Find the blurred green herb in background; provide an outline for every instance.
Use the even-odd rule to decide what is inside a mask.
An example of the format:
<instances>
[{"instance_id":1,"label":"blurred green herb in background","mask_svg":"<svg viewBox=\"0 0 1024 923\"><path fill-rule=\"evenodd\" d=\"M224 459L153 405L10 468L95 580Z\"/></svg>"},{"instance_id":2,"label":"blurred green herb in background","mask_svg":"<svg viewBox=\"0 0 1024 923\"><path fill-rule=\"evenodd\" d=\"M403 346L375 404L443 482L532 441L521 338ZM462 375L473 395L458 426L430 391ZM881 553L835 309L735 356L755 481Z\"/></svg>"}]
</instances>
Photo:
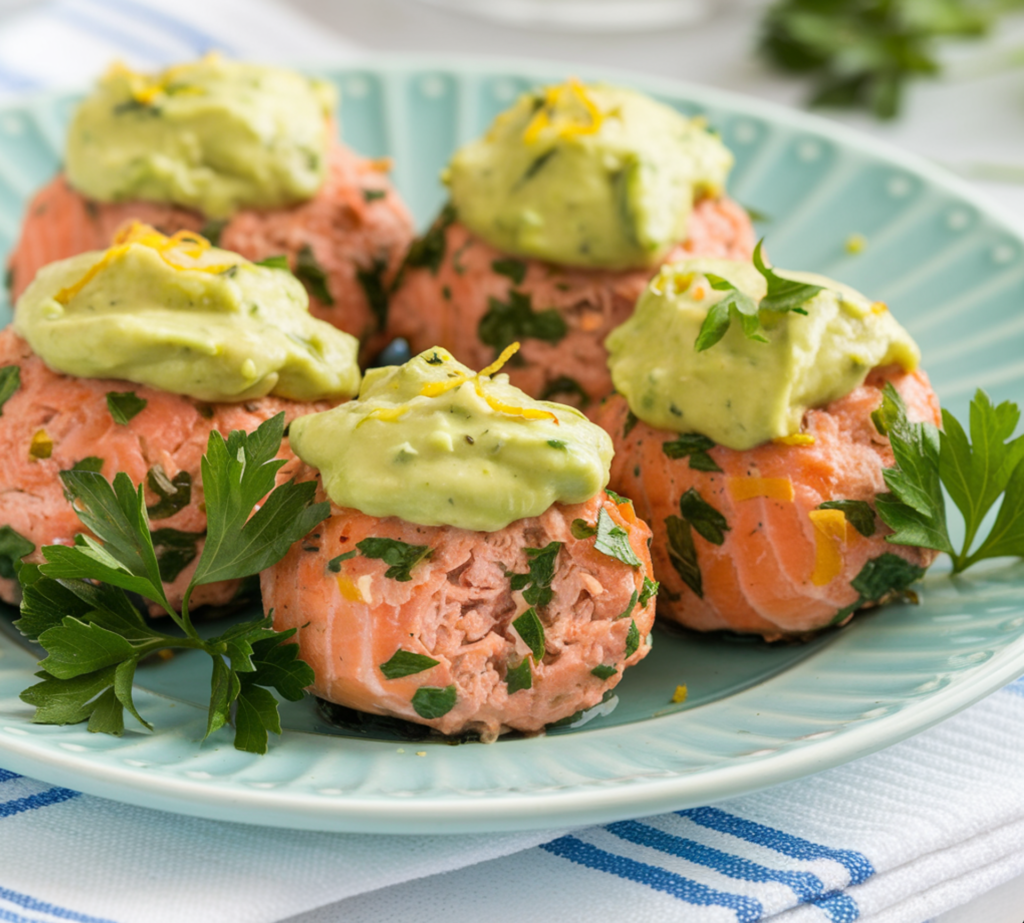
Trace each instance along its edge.
<instances>
[{"instance_id":1,"label":"blurred green herb in background","mask_svg":"<svg viewBox=\"0 0 1024 923\"><path fill-rule=\"evenodd\" d=\"M986 36L1003 13L1024 7L1022 0L780 0L767 9L759 46L770 62L782 70L807 75L812 81L811 105L870 109L878 118L889 119L898 115L906 83L913 78L937 76L943 68L937 53L943 40L975 38Z\"/></svg>"}]
</instances>

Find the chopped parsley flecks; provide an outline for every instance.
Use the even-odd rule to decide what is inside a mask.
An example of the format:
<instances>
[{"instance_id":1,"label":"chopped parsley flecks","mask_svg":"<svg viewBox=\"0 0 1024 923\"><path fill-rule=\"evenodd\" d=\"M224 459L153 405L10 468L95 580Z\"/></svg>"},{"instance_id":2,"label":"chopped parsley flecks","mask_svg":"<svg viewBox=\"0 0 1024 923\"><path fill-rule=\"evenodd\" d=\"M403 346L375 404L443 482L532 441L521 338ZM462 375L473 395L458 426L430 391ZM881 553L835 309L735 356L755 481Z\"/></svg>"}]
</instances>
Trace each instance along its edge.
<instances>
[{"instance_id":1,"label":"chopped parsley flecks","mask_svg":"<svg viewBox=\"0 0 1024 923\"><path fill-rule=\"evenodd\" d=\"M513 667L509 666L506 671L506 677L507 691L509 695L524 689L528 689L532 688L532 674L530 658L525 656L522 661L517 665Z\"/></svg>"},{"instance_id":2,"label":"chopped parsley flecks","mask_svg":"<svg viewBox=\"0 0 1024 923\"><path fill-rule=\"evenodd\" d=\"M595 541L595 549L600 552L633 567L638 567L642 564L634 552L629 541L629 533L614 523L607 511L602 507L599 511L597 521L597 531Z\"/></svg>"},{"instance_id":3,"label":"chopped parsley flecks","mask_svg":"<svg viewBox=\"0 0 1024 923\"><path fill-rule=\"evenodd\" d=\"M134 391L125 392L107 392L106 399L108 409L116 424L125 425L145 408L148 402L144 399L138 397Z\"/></svg>"},{"instance_id":4,"label":"chopped parsley flecks","mask_svg":"<svg viewBox=\"0 0 1024 923\"><path fill-rule=\"evenodd\" d=\"M657 594L660 586L659 582L652 580L645 575L642 589L639 596L639 603L642 608L646 607L651 598Z\"/></svg>"},{"instance_id":5,"label":"chopped parsley flecks","mask_svg":"<svg viewBox=\"0 0 1024 923\"><path fill-rule=\"evenodd\" d=\"M512 622L513 627L519 636L530 649L535 661L539 663L543 659L545 652L545 636L544 627L535 609L531 607L523 613Z\"/></svg>"},{"instance_id":6,"label":"chopped parsley flecks","mask_svg":"<svg viewBox=\"0 0 1024 923\"><path fill-rule=\"evenodd\" d=\"M558 395L575 396L577 408L584 409L591 404L591 398L576 379L564 375L556 378L547 383L539 396L539 400L549 400Z\"/></svg>"},{"instance_id":7,"label":"chopped parsley flecks","mask_svg":"<svg viewBox=\"0 0 1024 923\"><path fill-rule=\"evenodd\" d=\"M873 508L866 501L850 500L833 500L824 502L817 507L817 509L828 510L838 510L842 511L847 521L862 535L866 537L873 536L876 530L875 515Z\"/></svg>"},{"instance_id":8,"label":"chopped parsley flecks","mask_svg":"<svg viewBox=\"0 0 1024 923\"><path fill-rule=\"evenodd\" d=\"M616 620L631 616L635 608L639 598L639 593L635 589L632 593L625 610L616 617Z\"/></svg>"},{"instance_id":9,"label":"chopped parsley flecks","mask_svg":"<svg viewBox=\"0 0 1024 923\"><path fill-rule=\"evenodd\" d=\"M625 656L628 660L638 649L640 644L640 632L635 620L632 620L626 637L625 652Z\"/></svg>"},{"instance_id":10,"label":"chopped parsley flecks","mask_svg":"<svg viewBox=\"0 0 1024 923\"><path fill-rule=\"evenodd\" d=\"M573 519L571 526L571 533L576 539L581 540L592 537L597 534L597 527L588 523L581 518Z\"/></svg>"},{"instance_id":11,"label":"chopped parsley flecks","mask_svg":"<svg viewBox=\"0 0 1024 923\"><path fill-rule=\"evenodd\" d=\"M71 470L80 471L86 471L101 472L104 464L104 459L97 456L88 456L76 462L72 465Z\"/></svg>"},{"instance_id":12,"label":"chopped parsley flecks","mask_svg":"<svg viewBox=\"0 0 1024 923\"><path fill-rule=\"evenodd\" d=\"M446 252L446 230L457 219L454 207L448 202L444 207L427 232L412 242L404 261L403 267L426 268L435 276L438 272Z\"/></svg>"},{"instance_id":13,"label":"chopped parsley flecks","mask_svg":"<svg viewBox=\"0 0 1024 923\"><path fill-rule=\"evenodd\" d=\"M0 529L0 577L10 580L15 579L22 557L35 551L35 545L8 525L3 525Z\"/></svg>"},{"instance_id":14,"label":"chopped parsley flecks","mask_svg":"<svg viewBox=\"0 0 1024 923\"><path fill-rule=\"evenodd\" d=\"M906 591L911 584L924 576L925 568L915 565L903 558L892 553L884 553L878 557L868 560L857 575L851 582L851 587L858 592L860 598L852 604L839 610L829 624L839 624L860 607L872 602L880 602L886 597Z\"/></svg>"},{"instance_id":15,"label":"chopped parsley flecks","mask_svg":"<svg viewBox=\"0 0 1024 923\"><path fill-rule=\"evenodd\" d=\"M610 665L598 665L591 669L590 673L603 681L608 679L618 673L617 667Z\"/></svg>"},{"instance_id":16,"label":"chopped parsley flecks","mask_svg":"<svg viewBox=\"0 0 1024 923\"><path fill-rule=\"evenodd\" d=\"M395 679L419 673L438 665L439 661L426 655L408 651L399 648L386 663L379 665L382 674L388 679Z\"/></svg>"},{"instance_id":17,"label":"chopped parsley flecks","mask_svg":"<svg viewBox=\"0 0 1024 923\"><path fill-rule=\"evenodd\" d=\"M341 567L341 563L354 557L360 552L353 550L332 558L327 565L329 571L335 573L340 573Z\"/></svg>"},{"instance_id":18,"label":"chopped parsley flecks","mask_svg":"<svg viewBox=\"0 0 1024 923\"><path fill-rule=\"evenodd\" d=\"M3 412L3 408L6 403L20 388L20 368L16 365L7 365L0 368L0 416Z\"/></svg>"},{"instance_id":19,"label":"chopped parsley flecks","mask_svg":"<svg viewBox=\"0 0 1024 923\"><path fill-rule=\"evenodd\" d=\"M562 340L568 331L566 321L554 307L535 312L533 308L531 295L513 289L508 292L508 300L504 302L493 296L488 297L488 310L481 319L478 326L478 336L481 342L492 347L497 355L514 341L528 339L537 339L551 343L556 343Z\"/></svg>"},{"instance_id":20,"label":"chopped parsley flecks","mask_svg":"<svg viewBox=\"0 0 1024 923\"><path fill-rule=\"evenodd\" d=\"M557 557L564 543L553 541L542 549L530 548L524 549L529 562L529 572L524 574L514 573L507 574L511 579L511 590L523 590L523 598L531 606L543 607L551 601L553 593L550 587L555 573Z\"/></svg>"},{"instance_id":21,"label":"chopped parsley flecks","mask_svg":"<svg viewBox=\"0 0 1024 923\"><path fill-rule=\"evenodd\" d=\"M526 276L527 272L527 265L524 261L514 258L509 257L492 261L491 266L495 273L508 277L514 284L518 285L522 283Z\"/></svg>"},{"instance_id":22,"label":"chopped parsley flecks","mask_svg":"<svg viewBox=\"0 0 1024 923\"><path fill-rule=\"evenodd\" d=\"M389 307L389 301L387 289L384 283L384 275L387 269L387 261L382 259L376 259L369 268L356 267L356 278L363 291L368 304L377 322L377 331L382 331L386 327Z\"/></svg>"},{"instance_id":23,"label":"chopped parsley flecks","mask_svg":"<svg viewBox=\"0 0 1024 923\"><path fill-rule=\"evenodd\" d=\"M707 437L700 434L680 434L676 439L664 442L661 447L665 455L672 459L688 458L690 469L708 472L721 472L721 469L707 452L717 444Z\"/></svg>"},{"instance_id":24,"label":"chopped parsley flecks","mask_svg":"<svg viewBox=\"0 0 1024 923\"><path fill-rule=\"evenodd\" d=\"M290 265L287 256L282 254L270 256L266 258L255 262L254 265L266 268L287 271L291 271Z\"/></svg>"},{"instance_id":25,"label":"chopped parsley flecks","mask_svg":"<svg viewBox=\"0 0 1024 923\"><path fill-rule=\"evenodd\" d=\"M371 537L357 543L357 548L364 557L383 560L389 566L384 576L402 582L412 580L411 570L417 564L430 558L432 551L430 546L411 545L394 539Z\"/></svg>"},{"instance_id":26,"label":"chopped parsley flecks","mask_svg":"<svg viewBox=\"0 0 1024 923\"><path fill-rule=\"evenodd\" d=\"M305 284L310 293L321 302L329 306L334 306L334 299L329 290L327 274L318 261L309 243L303 245L297 254L294 271L294 275Z\"/></svg>"},{"instance_id":27,"label":"chopped parsley flecks","mask_svg":"<svg viewBox=\"0 0 1024 923\"><path fill-rule=\"evenodd\" d=\"M157 502L147 506L147 511L151 519L163 519L168 518L188 506L191 500L192 478L188 471L179 471L173 478L169 478L164 468L158 463L147 471L147 486L158 498Z\"/></svg>"},{"instance_id":28,"label":"chopped parsley flecks","mask_svg":"<svg viewBox=\"0 0 1024 923\"><path fill-rule=\"evenodd\" d=\"M411 703L415 711L420 717L428 720L439 718L450 712L457 702L457 687L453 684L446 687L420 687L412 697Z\"/></svg>"}]
</instances>

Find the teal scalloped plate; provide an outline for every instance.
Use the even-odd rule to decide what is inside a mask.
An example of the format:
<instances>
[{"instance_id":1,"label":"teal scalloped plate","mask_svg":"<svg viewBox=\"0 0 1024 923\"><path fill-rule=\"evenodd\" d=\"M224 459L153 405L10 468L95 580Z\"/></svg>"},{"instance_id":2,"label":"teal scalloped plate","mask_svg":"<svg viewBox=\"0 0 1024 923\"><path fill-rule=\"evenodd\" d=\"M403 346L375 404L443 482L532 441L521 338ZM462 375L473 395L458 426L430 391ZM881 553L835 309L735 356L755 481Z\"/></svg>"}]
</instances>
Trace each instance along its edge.
<instances>
[{"instance_id":1,"label":"teal scalloped plate","mask_svg":"<svg viewBox=\"0 0 1024 923\"><path fill-rule=\"evenodd\" d=\"M158 733L127 730L122 739L90 734L81 727L36 726L17 693L33 682L34 654L11 627L13 609L0 613L0 762L5 768L111 799L212 818L320 830L408 833L514 830L599 822L703 804L814 773L894 743L954 713L1024 673L1024 564L996 565L959 580L944 574L941 562L920 587L921 605L886 606L806 645L774 645L722 635L703 636L657 629L653 655L627 673L612 699L590 713L586 722L536 738L463 745L412 741L379 729L341 730L324 722L311 700L283 707L284 733L261 758L233 750L228 729L201 745L209 664L188 655L139 669L137 702ZM990 214L969 188L924 162L819 119L705 88L607 72L591 75L642 88L689 114L704 114L737 156L729 193L764 217L759 226L777 264L833 275L886 302L917 339L943 403L961 416L975 387L985 386L995 398L1020 397L1024 358L1024 241ZM442 203L438 172L454 146L474 136L524 88L566 75L563 65L408 59L318 69L342 90L344 138L365 155L395 157L394 180L422 224ZM32 99L0 108L0 253L10 249L27 196L54 173L74 93ZM863 234L868 245L855 256L844 247L851 234ZM686 704L669 702L678 684L690 687Z\"/></svg>"}]
</instances>

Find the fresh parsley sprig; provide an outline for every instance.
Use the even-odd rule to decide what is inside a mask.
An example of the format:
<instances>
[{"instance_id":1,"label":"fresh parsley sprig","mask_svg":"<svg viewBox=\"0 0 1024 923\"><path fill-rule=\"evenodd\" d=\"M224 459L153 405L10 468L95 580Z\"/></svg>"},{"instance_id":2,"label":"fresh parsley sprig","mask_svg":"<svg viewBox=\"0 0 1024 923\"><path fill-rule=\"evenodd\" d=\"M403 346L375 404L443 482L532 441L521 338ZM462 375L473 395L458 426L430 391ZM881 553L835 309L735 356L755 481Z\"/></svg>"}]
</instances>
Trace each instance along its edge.
<instances>
[{"instance_id":1,"label":"fresh parsley sprig","mask_svg":"<svg viewBox=\"0 0 1024 923\"><path fill-rule=\"evenodd\" d=\"M276 458L284 430L284 414L278 414L250 434L236 430L226 439L212 431L201 465L208 523L206 541L178 614L166 597L141 484L137 487L120 471L111 485L98 471L72 470L60 473L67 495L92 535L77 535L75 546L44 546L45 565L20 565L19 579L24 590L18 629L46 650L37 684L21 693L22 700L36 707L35 722L53 724L88 722L88 730L118 735L124 732L124 710L152 730L133 704L132 683L139 661L161 650L202 650L212 658L212 673L206 737L227 723L235 704L235 747L259 754L267 751L268 731L281 734L277 703L269 688L296 702L314 678L312 669L297 657L298 646L287 641L296 631L273 632L270 617L239 624L213 639L203 639L192 625L188 603L196 586L249 576L279 561L288 548L329 515L329 503L314 503L315 483L289 483L274 488L276 473L285 462ZM153 601L169 615L178 633L155 630L134 605L129 592Z\"/></svg>"},{"instance_id":2,"label":"fresh parsley sprig","mask_svg":"<svg viewBox=\"0 0 1024 923\"><path fill-rule=\"evenodd\" d=\"M994 406L986 393L979 389L970 404L970 438L954 416L944 409L942 432L930 423L910 423L903 400L889 383L883 389L883 404L872 414L877 429L889 436L897 464L883 473L890 492L875 499L879 516L895 532L886 538L891 543L917 546L944 551L952 557L954 573L959 573L983 559L1007 556L1024 556L1024 436L1012 437L1021 416L1017 405L1009 401ZM964 518L965 534L962 546L957 550L949 537L943 486ZM985 518L1001 497L998 513L988 534L979 540L979 531Z\"/></svg>"},{"instance_id":3,"label":"fresh parsley sprig","mask_svg":"<svg viewBox=\"0 0 1024 923\"><path fill-rule=\"evenodd\" d=\"M765 296L758 302L725 279L707 272L705 276L713 290L727 292L724 297L711 306L703 322L694 346L698 352L711 348L724 337L732 322L736 321L746 338L756 342L767 343L762 324L762 312L807 314L803 305L822 290L821 286L783 278L765 265L762 255L763 238L756 246L753 253L753 265L766 280L767 288Z\"/></svg>"}]
</instances>

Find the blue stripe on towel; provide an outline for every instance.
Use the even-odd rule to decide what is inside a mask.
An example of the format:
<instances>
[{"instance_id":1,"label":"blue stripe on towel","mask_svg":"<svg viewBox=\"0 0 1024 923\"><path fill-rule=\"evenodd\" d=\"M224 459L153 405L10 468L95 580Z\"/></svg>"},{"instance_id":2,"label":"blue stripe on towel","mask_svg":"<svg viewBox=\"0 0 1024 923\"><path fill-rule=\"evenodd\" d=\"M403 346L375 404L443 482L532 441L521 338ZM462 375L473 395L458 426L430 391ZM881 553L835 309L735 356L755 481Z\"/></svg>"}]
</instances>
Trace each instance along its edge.
<instances>
[{"instance_id":1,"label":"blue stripe on towel","mask_svg":"<svg viewBox=\"0 0 1024 923\"><path fill-rule=\"evenodd\" d=\"M65 788L52 788L42 792L22 798L0 803L0 819L22 813L26 811L54 805L75 798L81 793Z\"/></svg>"},{"instance_id":2,"label":"blue stripe on towel","mask_svg":"<svg viewBox=\"0 0 1024 923\"><path fill-rule=\"evenodd\" d=\"M155 64L160 64L174 56L168 49L158 47L144 40L134 33L118 27L105 20L97 18L69 3L62 3L59 8L59 18L63 21L108 42L125 51L149 59Z\"/></svg>"},{"instance_id":3,"label":"blue stripe on towel","mask_svg":"<svg viewBox=\"0 0 1024 923\"><path fill-rule=\"evenodd\" d=\"M4 923L47 923L39 917L26 917L11 911L0 908L0 921L4 921Z\"/></svg>"},{"instance_id":4,"label":"blue stripe on towel","mask_svg":"<svg viewBox=\"0 0 1024 923\"><path fill-rule=\"evenodd\" d=\"M15 779L20 778L19 774L14 773L4 769L0 769L0 782L3 782Z\"/></svg>"},{"instance_id":5,"label":"blue stripe on towel","mask_svg":"<svg viewBox=\"0 0 1024 923\"><path fill-rule=\"evenodd\" d=\"M1005 687L1005 690L1019 696L1024 697L1024 676L1016 680Z\"/></svg>"},{"instance_id":6,"label":"blue stripe on towel","mask_svg":"<svg viewBox=\"0 0 1024 923\"><path fill-rule=\"evenodd\" d=\"M564 836L540 847L544 850L578 864L636 882L691 904L702 906L719 906L736 911L738 923L754 923L762 917L762 906L758 900L746 896L722 892L656 866L643 863L599 849L573 836Z\"/></svg>"},{"instance_id":7,"label":"blue stripe on towel","mask_svg":"<svg viewBox=\"0 0 1024 923\"><path fill-rule=\"evenodd\" d=\"M859 884L874 874L873 865L864 855L853 850L843 850L827 847L727 813L717 808L705 807L683 810L676 813L704 827L732 835L797 859L810 860L823 858L833 860L844 866L850 872L851 884Z\"/></svg>"},{"instance_id":8,"label":"blue stripe on towel","mask_svg":"<svg viewBox=\"0 0 1024 923\"><path fill-rule=\"evenodd\" d=\"M815 902L815 906L819 907L828 917L830 923L853 923L860 918L859 908L855 901L846 894L838 893Z\"/></svg>"},{"instance_id":9,"label":"blue stripe on towel","mask_svg":"<svg viewBox=\"0 0 1024 923\"><path fill-rule=\"evenodd\" d=\"M110 920L91 916L41 901L28 895L23 894L0 887L0 900L16 905L28 911L32 911L80 923L113 923Z\"/></svg>"},{"instance_id":10,"label":"blue stripe on towel","mask_svg":"<svg viewBox=\"0 0 1024 923\"><path fill-rule=\"evenodd\" d=\"M778 882L791 888L802 903L814 900L828 893L818 877L808 872L795 872L772 869L742 858L634 821L608 824L606 830L630 842L655 849L704 866L729 877L752 882Z\"/></svg>"},{"instance_id":11,"label":"blue stripe on towel","mask_svg":"<svg viewBox=\"0 0 1024 923\"><path fill-rule=\"evenodd\" d=\"M126 17L158 27L179 41L186 43L197 54L203 54L207 52L217 50L233 54L232 48L221 38L216 38L165 12L130 0L88 0L92 5L117 12Z\"/></svg>"}]
</instances>

